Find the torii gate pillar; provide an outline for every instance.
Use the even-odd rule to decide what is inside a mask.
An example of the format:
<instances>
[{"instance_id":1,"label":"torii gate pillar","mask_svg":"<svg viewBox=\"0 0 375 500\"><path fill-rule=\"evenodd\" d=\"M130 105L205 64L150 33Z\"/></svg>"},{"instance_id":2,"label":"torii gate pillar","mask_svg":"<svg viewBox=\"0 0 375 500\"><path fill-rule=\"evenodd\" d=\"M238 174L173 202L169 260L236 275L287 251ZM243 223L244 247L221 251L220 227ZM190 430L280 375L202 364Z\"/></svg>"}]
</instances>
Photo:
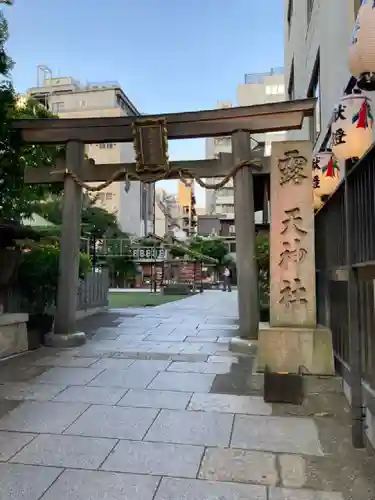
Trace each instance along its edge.
<instances>
[{"instance_id":1,"label":"torii gate pillar","mask_svg":"<svg viewBox=\"0 0 375 500\"><path fill-rule=\"evenodd\" d=\"M65 177L62 216L62 230L60 244L59 273L58 285L57 306L55 317L54 331L45 337L45 344L54 347L71 347L84 344L86 340L85 332L76 332L75 328L76 322L77 299L79 272L79 261L81 222L82 196L82 189L70 175ZM68 141L66 163L71 171L79 174L82 169L85 158L85 148L84 143L77 141Z\"/></svg>"},{"instance_id":2,"label":"torii gate pillar","mask_svg":"<svg viewBox=\"0 0 375 500\"><path fill-rule=\"evenodd\" d=\"M253 174L250 167L244 167L235 174L234 182L236 244L236 256L239 312L239 319L240 337L244 339L258 339L259 319L258 276L256 257L255 228L254 199ZM232 134L232 155L234 165L246 160L250 160L252 152L249 131L239 131Z\"/></svg>"}]
</instances>

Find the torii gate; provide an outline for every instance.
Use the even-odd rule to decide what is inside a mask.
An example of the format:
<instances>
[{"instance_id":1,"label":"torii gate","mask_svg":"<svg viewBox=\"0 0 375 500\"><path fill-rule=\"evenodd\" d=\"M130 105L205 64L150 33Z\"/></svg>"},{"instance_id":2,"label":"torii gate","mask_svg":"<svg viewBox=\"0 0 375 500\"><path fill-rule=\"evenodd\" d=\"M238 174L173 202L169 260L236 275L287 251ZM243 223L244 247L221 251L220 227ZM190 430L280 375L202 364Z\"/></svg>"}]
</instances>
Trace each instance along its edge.
<instances>
[{"instance_id":1,"label":"torii gate","mask_svg":"<svg viewBox=\"0 0 375 500\"><path fill-rule=\"evenodd\" d=\"M108 182L137 179L146 182L184 177L196 178L219 177L234 178L237 269L239 297L239 325L241 338L257 339L259 324L258 277L255 250L255 231L254 212L263 208L265 188L269 181L270 166L269 158L256 158L251 147L250 134L301 129L305 117L313 116L315 108L315 98L261 105L222 109L136 117L17 120L13 126L20 131L24 142L38 144L66 144L66 162L58 165L52 171L48 168L26 169L25 178L26 183L43 183L64 182L63 221L60 252L58 293L54 331L48 340L49 345L65 347L79 345L85 342L85 334L75 330L82 190L88 182ZM181 139L232 136L232 155L221 155L219 159L168 163L167 150L168 139ZM85 144L133 141L137 155L136 163L96 165L85 159Z\"/></svg>"}]
</instances>

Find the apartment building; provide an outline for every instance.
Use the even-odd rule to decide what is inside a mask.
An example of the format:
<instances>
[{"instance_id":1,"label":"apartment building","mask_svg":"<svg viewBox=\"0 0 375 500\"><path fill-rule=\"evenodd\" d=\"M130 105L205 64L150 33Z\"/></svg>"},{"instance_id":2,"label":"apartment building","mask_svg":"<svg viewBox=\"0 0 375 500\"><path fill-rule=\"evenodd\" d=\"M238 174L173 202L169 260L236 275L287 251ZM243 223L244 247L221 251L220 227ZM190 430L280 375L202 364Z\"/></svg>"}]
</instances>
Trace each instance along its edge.
<instances>
[{"instance_id":1,"label":"apartment building","mask_svg":"<svg viewBox=\"0 0 375 500\"><path fill-rule=\"evenodd\" d=\"M113 117L122 116L139 116L139 112L123 91L117 82L94 83L82 85L71 77L54 78L50 74L48 78L43 78L42 82L35 87L29 89L27 95L36 99L61 118ZM96 203L110 212L116 214L119 225L123 231L139 236L143 236L154 230L154 185L148 185L137 181L127 182L114 182L98 194ZM132 143L109 143L105 144L93 144L87 145L87 153L97 164L120 163L129 163L134 161L135 157Z\"/></svg>"},{"instance_id":2,"label":"apartment building","mask_svg":"<svg viewBox=\"0 0 375 500\"><path fill-rule=\"evenodd\" d=\"M178 202L182 209L182 229L188 237L193 236L197 234L197 218L196 207L195 186L193 180L185 180L185 182L179 181L178 184Z\"/></svg>"},{"instance_id":3,"label":"apartment building","mask_svg":"<svg viewBox=\"0 0 375 500\"><path fill-rule=\"evenodd\" d=\"M314 150L318 151L325 148L328 139L330 125L334 108L345 91L350 90L354 83L348 68L348 49L358 10L362 0L284 0L285 84L289 100L310 97L317 97L316 115L314 119L306 119L302 131L288 131L288 139L311 139L314 144Z\"/></svg>"}]
</instances>

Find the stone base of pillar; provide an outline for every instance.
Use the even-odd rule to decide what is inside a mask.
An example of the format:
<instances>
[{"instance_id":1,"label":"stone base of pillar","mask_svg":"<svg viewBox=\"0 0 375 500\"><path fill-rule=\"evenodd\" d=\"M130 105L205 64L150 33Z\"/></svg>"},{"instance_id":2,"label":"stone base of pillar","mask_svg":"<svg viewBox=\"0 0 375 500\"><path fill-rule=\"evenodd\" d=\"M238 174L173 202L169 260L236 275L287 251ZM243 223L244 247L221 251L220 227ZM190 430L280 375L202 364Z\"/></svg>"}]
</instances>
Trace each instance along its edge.
<instances>
[{"instance_id":1,"label":"stone base of pillar","mask_svg":"<svg viewBox=\"0 0 375 500\"><path fill-rule=\"evenodd\" d=\"M62 334L57 334L51 333L47 334L44 338L44 342L46 346L50 347L59 348L64 348L77 347L82 345L86 343L86 334L83 332L74 332L76 333Z\"/></svg>"},{"instance_id":2,"label":"stone base of pillar","mask_svg":"<svg viewBox=\"0 0 375 500\"><path fill-rule=\"evenodd\" d=\"M263 371L266 364L272 372L279 372L298 373L300 366L304 374L319 375L335 375L332 339L331 331L325 327L310 328L280 327L270 327L267 323L260 326L258 343L257 358L257 371Z\"/></svg>"},{"instance_id":3,"label":"stone base of pillar","mask_svg":"<svg viewBox=\"0 0 375 500\"><path fill-rule=\"evenodd\" d=\"M245 339L240 337L232 337L229 343L229 350L234 353L240 354L251 355L256 355L258 341L256 340Z\"/></svg>"}]
</instances>

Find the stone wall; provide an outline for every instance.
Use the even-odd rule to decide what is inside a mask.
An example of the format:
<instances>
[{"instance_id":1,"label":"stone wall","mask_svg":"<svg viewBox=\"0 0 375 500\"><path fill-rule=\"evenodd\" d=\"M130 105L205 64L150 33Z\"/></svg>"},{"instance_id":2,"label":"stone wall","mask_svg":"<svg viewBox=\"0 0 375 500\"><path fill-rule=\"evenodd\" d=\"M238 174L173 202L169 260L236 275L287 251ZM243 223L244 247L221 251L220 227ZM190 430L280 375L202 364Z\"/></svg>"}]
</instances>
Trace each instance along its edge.
<instances>
[{"instance_id":1,"label":"stone wall","mask_svg":"<svg viewBox=\"0 0 375 500\"><path fill-rule=\"evenodd\" d=\"M4 314L0 315L0 358L2 358L23 352L28 350L27 326L28 314L20 313L14 314Z\"/></svg>"}]
</instances>

